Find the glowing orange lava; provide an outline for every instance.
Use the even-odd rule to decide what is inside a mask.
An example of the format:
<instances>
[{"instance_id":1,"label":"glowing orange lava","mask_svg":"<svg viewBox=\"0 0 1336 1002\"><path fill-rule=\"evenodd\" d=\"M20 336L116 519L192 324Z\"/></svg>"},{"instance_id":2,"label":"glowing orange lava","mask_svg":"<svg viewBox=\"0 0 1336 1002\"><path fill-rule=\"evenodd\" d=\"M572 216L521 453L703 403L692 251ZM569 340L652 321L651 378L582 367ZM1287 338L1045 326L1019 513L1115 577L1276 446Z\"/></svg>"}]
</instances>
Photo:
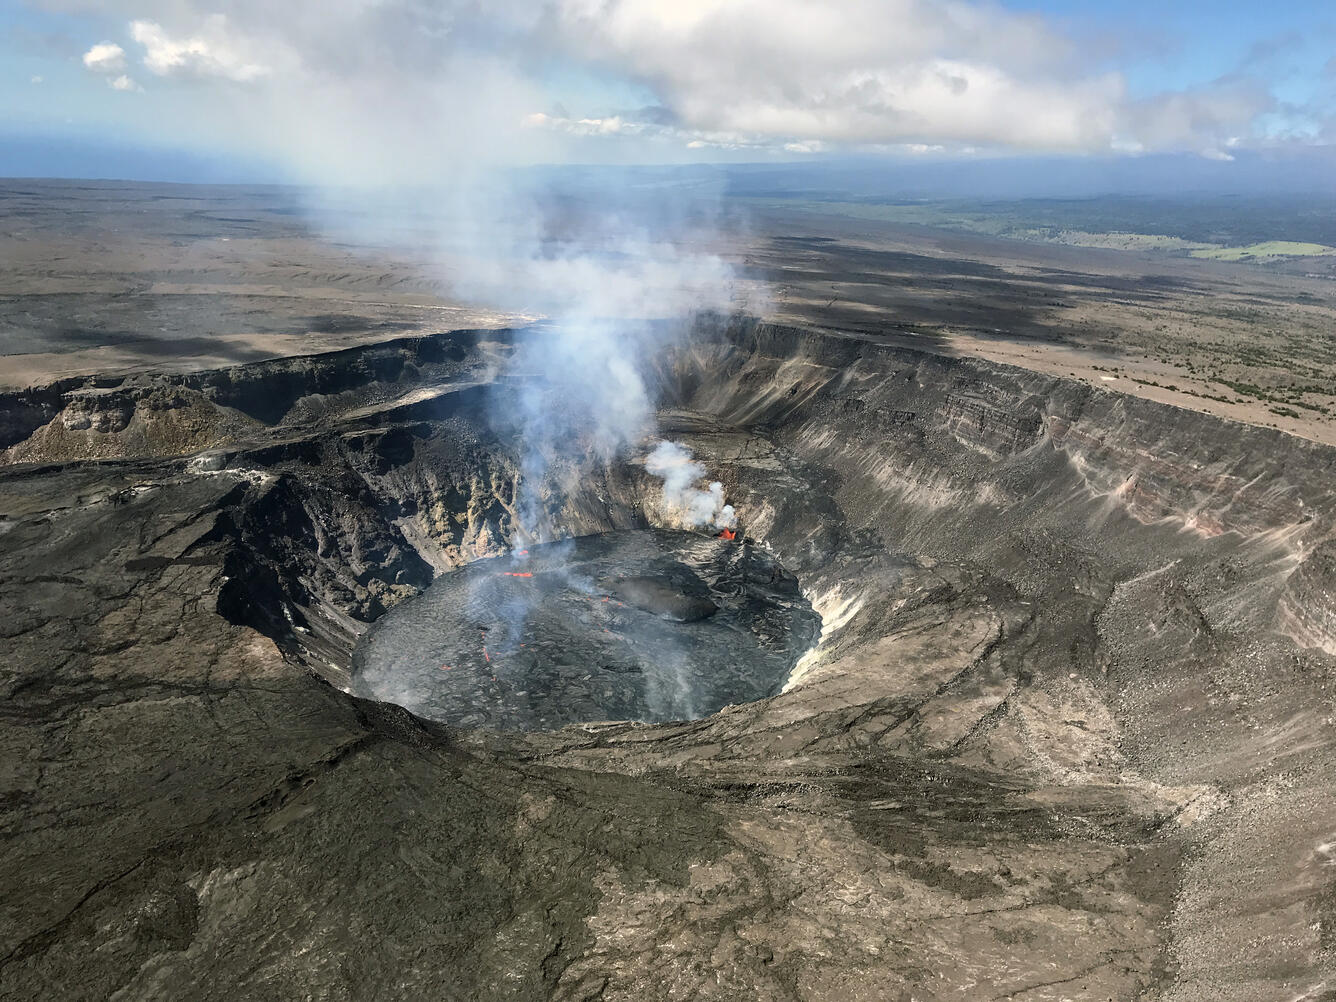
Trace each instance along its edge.
<instances>
[{"instance_id":1,"label":"glowing orange lava","mask_svg":"<svg viewBox=\"0 0 1336 1002\"><path fill-rule=\"evenodd\" d=\"M737 536L736 530L725 528L720 531L717 535L717 538L724 540L731 541L735 540Z\"/></svg>"}]
</instances>

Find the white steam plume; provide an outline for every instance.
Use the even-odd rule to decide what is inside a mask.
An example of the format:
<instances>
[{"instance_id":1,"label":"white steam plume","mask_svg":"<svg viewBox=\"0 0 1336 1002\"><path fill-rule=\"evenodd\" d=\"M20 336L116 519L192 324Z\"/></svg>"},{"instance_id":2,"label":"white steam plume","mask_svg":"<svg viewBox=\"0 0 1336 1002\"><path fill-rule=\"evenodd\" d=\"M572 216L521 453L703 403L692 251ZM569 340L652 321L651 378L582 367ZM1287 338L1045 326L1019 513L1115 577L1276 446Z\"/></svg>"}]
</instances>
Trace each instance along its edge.
<instances>
[{"instance_id":1,"label":"white steam plume","mask_svg":"<svg viewBox=\"0 0 1336 1002\"><path fill-rule=\"evenodd\" d=\"M733 528L737 522L733 506L725 503L722 482L712 481L703 489L697 486L706 476L705 467L692 459L692 453L680 443L661 441L644 461L647 471L663 480L663 506L666 515L684 526L694 528L708 524L721 529Z\"/></svg>"},{"instance_id":2,"label":"white steam plume","mask_svg":"<svg viewBox=\"0 0 1336 1002\"><path fill-rule=\"evenodd\" d=\"M716 252L723 177L708 174L536 168L521 165L587 162L588 148L576 137L526 126L535 113L561 104L560 66L593 66L599 60L569 43L572 29L582 34L587 5L506 0L480 5L467 0L295 0L277 6L265 0L236 0L221 14L202 0L107 0L108 13L125 12L124 35L88 50L90 71L133 71L146 82L145 99L166 106L169 94L189 109L191 130L225 138L227 145L277 161L305 191L306 208L324 230L349 247L385 250L423 270L452 296L515 318L545 318L551 323L498 350L492 422L516 453L520 476L516 531L529 542L555 538L548 511L560 509L560 497L588 487L590 467L610 462L652 433L656 402L645 377L652 359L701 312L731 313L734 284L730 268Z\"/></svg>"},{"instance_id":3,"label":"white steam plume","mask_svg":"<svg viewBox=\"0 0 1336 1002\"><path fill-rule=\"evenodd\" d=\"M544 498L551 494L571 494L586 485L590 464L607 465L653 432L656 402L644 376L653 358L687 329L691 317L702 310L724 312L730 308L731 274L728 265L712 253L692 249L691 242L710 221L674 219L673 207L639 198L635 192L609 190L581 205L578 219L552 219L554 198L542 191L512 189L503 196L488 195L481 203L496 208L490 225L471 230L469 251L449 269L456 289L473 300L548 318L552 323L522 336L505 366L492 409L493 425L518 444L520 465L519 532L529 542L547 542L556 534L548 523Z\"/></svg>"}]
</instances>

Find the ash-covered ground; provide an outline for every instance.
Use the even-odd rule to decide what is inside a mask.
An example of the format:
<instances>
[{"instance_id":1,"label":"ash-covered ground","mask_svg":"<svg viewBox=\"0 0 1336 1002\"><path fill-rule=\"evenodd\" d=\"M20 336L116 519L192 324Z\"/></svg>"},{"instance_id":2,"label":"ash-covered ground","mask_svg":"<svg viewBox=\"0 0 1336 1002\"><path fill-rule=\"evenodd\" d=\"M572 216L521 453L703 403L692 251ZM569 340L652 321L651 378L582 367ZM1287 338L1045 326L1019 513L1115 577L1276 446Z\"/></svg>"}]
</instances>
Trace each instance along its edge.
<instances>
[{"instance_id":1,"label":"ash-covered ground","mask_svg":"<svg viewBox=\"0 0 1336 1002\"><path fill-rule=\"evenodd\" d=\"M682 531L628 530L521 548L504 557L481 560L439 577L423 594L396 607L369 630L353 653L354 693L400 704L427 718L459 726L512 730L552 729L571 723L612 720L661 721L698 719L731 705L776 695L802 653L816 640L821 621L775 558L753 543Z\"/></svg>"}]
</instances>

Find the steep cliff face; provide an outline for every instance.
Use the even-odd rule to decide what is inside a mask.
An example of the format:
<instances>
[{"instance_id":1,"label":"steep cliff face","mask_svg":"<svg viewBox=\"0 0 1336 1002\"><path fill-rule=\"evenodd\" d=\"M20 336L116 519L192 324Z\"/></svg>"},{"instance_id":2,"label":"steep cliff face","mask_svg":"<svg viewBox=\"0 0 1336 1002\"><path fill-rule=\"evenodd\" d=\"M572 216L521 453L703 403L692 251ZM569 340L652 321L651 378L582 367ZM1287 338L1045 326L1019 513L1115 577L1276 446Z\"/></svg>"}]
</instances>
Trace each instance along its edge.
<instances>
[{"instance_id":1,"label":"steep cliff face","mask_svg":"<svg viewBox=\"0 0 1336 1002\"><path fill-rule=\"evenodd\" d=\"M1328 539L1313 547L1288 578L1286 588L1281 600L1280 610L1284 627L1300 646L1320 648L1331 654L1336 654L1336 541Z\"/></svg>"},{"instance_id":2,"label":"steep cliff face","mask_svg":"<svg viewBox=\"0 0 1336 1002\"><path fill-rule=\"evenodd\" d=\"M257 430L256 422L218 407L200 393L176 386L148 385L129 388L104 389L81 387L62 394L59 409L48 423L35 429L28 437L0 453L0 463L15 463L181 455L236 441Z\"/></svg>"},{"instance_id":3,"label":"steep cliff face","mask_svg":"<svg viewBox=\"0 0 1336 1002\"><path fill-rule=\"evenodd\" d=\"M1023 466L1023 459L1054 450L1066 457L1084 488L1148 523L1171 518L1202 534L1284 532L1308 522L1316 511L1330 510L1336 490L1333 450L1267 429L1233 423L1095 387L974 360L885 347L859 339L742 324L728 340L676 354L674 364L694 370L691 376L676 375L669 386L692 386L688 401L734 424L787 422L804 426L822 448L834 437L867 437L864 448L906 468L919 458L934 460L936 478L1000 481ZM985 468L969 452L990 461ZM940 441L943 432L956 444Z\"/></svg>"},{"instance_id":4,"label":"steep cliff face","mask_svg":"<svg viewBox=\"0 0 1336 1002\"><path fill-rule=\"evenodd\" d=\"M510 332L460 332L436 338L416 338L323 355L278 360L184 375L71 379L52 386L0 395L0 464L106 458L143 458L176 456L255 441L265 430L300 427L328 420L343 420L359 412L365 415L429 399L436 394L477 384L494 352L507 348Z\"/></svg>"},{"instance_id":5,"label":"steep cliff face","mask_svg":"<svg viewBox=\"0 0 1336 1002\"><path fill-rule=\"evenodd\" d=\"M17 998L58 985L65 997L355 997L840 999L1321 997L1336 936L1332 719L1336 450L1030 372L883 344L875 337L711 320L653 362L662 436L684 442L723 485L750 542L783 560L824 622L783 693L686 724L598 723L524 734L445 729L346 695L353 650L366 626L447 569L518 546L519 442L491 417L512 391L492 375L517 341L543 332L462 333L102 390L70 386L8 402L9 457L46 461L0 471L5 760L16 763L0 794L11 849L0 863L0 886L37 889L3 896L0 989ZM531 496L553 538L658 525L659 487L634 454L607 468L576 458L555 463ZM142 434L153 397L184 400L232 436L198 452L188 436ZM125 451L131 457L76 464L52 424Z\"/></svg>"}]
</instances>

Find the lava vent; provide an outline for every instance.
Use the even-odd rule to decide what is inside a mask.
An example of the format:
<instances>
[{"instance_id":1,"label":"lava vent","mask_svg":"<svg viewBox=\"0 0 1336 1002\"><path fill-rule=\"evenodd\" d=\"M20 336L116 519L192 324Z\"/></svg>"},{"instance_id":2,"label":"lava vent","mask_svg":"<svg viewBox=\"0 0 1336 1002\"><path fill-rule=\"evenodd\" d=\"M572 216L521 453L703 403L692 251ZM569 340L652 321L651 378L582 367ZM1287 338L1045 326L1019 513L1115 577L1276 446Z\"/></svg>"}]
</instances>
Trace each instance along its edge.
<instances>
[{"instance_id":1,"label":"lava vent","mask_svg":"<svg viewBox=\"0 0 1336 1002\"><path fill-rule=\"evenodd\" d=\"M388 613L364 636L353 656L354 692L400 704L425 717L457 725L505 730L537 730L596 720L666 721L704 717L728 705L762 699L779 691L799 657L817 638L821 620L800 593L797 580L759 547L688 532L640 530L576 538L478 562L441 576L423 594Z\"/></svg>"}]
</instances>

